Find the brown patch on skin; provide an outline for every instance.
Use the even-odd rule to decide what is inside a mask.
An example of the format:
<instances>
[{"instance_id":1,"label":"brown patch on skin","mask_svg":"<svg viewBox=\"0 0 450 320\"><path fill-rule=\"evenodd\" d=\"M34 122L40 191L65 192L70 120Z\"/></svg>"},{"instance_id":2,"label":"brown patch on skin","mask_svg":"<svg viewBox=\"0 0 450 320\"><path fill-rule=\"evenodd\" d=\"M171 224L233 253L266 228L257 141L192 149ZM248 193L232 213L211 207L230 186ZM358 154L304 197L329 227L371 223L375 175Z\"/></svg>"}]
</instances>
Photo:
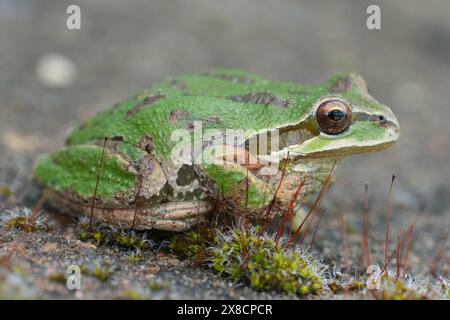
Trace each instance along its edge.
<instances>
[{"instance_id":1,"label":"brown patch on skin","mask_svg":"<svg viewBox=\"0 0 450 320\"><path fill-rule=\"evenodd\" d=\"M114 137L110 137L109 140L116 142L123 142L124 140L123 136L112 136Z\"/></svg>"},{"instance_id":2,"label":"brown patch on skin","mask_svg":"<svg viewBox=\"0 0 450 320\"><path fill-rule=\"evenodd\" d=\"M193 130L194 128L194 121L202 121L211 123L215 123L219 122L223 120L223 118L217 115L213 115L204 118L196 119L190 121L186 123L186 126L185 126L187 130Z\"/></svg>"},{"instance_id":3,"label":"brown patch on skin","mask_svg":"<svg viewBox=\"0 0 450 320\"><path fill-rule=\"evenodd\" d=\"M175 110L174 110L169 113L168 118L169 122L176 122L181 118L186 118L189 116L189 112L185 110L179 109Z\"/></svg>"},{"instance_id":4,"label":"brown patch on skin","mask_svg":"<svg viewBox=\"0 0 450 320\"><path fill-rule=\"evenodd\" d=\"M222 159L226 164L226 161L232 159L236 161L239 159L244 159L244 163L240 164L243 168L247 168L247 166L250 171L255 171L256 172L264 166L264 164L259 160L257 156L249 152L244 148L238 148L234 149L233 147L232 153L228 154L224 153L222 157Z\"/></svg>"},{"instance_id":5,"label":"brown patch on skin","mask_svg":"<svg viewBox=\"0 0 450 320\"><path fill-rule=\"evenodd\" d=\"M189 86L185 83L178 80L173 80L170 82L173 88L183 90L188 88Z\"/></svg>"},{"instance_id":6,"label":"brown patch on skin","mask_svg":"<svg viewBox=\"0 0 450 320\"><path fill-rule=\"evenodd\" d=\"M277 199L279 203L281 208L285 208L289 203L299 184L302 180L306 178L304 174L299 173L295 173L287 174L285 176L279 190L277 194ZM307 188L305 185L300 192L299 199L302 199Z\"/></svg>"},{"instance_id":7,"label":"brown patch on skin","mask_svg":"<svg viewBox=\"0 0 450 320\"><path fill-rule=\"evenodd\" d=\"M194 123L192 122L187 122L185 128L188 130L193 130L194 128Z\"/></svg>"},{"instance_id":8,"label":"brown patch on skin","mask_svg":"<svg viewBox=\"0 0 450 320\"><path fill-rule=\"evenodd\" d=\"M137 165L137 169L139 173L140 176L148 176L151 174L155 167L155 165L151 158L151 157L146 156L139 159Z\"/></svg>"},{"instance_id":9,"label":"brown patch on skin","mask_svg":"<svg viewBox=\"0 0 450 320\"><path fill-rule=\"evenodd\" d=\"M152 153L154 149L154 145L152 137L148 134L144 135L146 136L141 137L138 143L138 147L143 150L145 150L148 154L152 154Z\"/></svg>"},{"instance_id":10,"label":"brown patch on skin","mask_svg":"<svg viewBox=\"0 0 450 320\"><path fill-rule=\"evenodd\" d=\"M145 107L146 107L155 102L165 97L164 95L154 95L156 96L151 96L144 98L142 102L138 103L138 104L130 109L127 113L127 117L131 117L132 116L136 113L138 112Z\"/></svg>"},{"instance_id":11,"label":"brown patch on skin","mask_svg":"<svg viewBox=\"0 0 450 320\"><path fill-rule=\"evenodd\" d=\"M289 95L290 94L297 95L304 95L308 94L308 92L304 90L288 90Z\"/></svg>"},{"instance_id":12,"label":"brown patch on skin","mask_svg":"<svg viewBox=\"0 0 450 320\"><path fill-rule=\"evenodd\" d=\"M217 115L212 115L202 119L203 121L212 122L219 122L223 120L223 118L221 116Z\"/></svg>"},{"instance_id":13,"label":"brown patch on skin","mask_svg":"<svg viewBox=\"0 0 450 320\"><path fill-rule=\"evenodd\" d=\"M244 76L234 75L230 75L218 73L214 73L208 72L204 74L211 77L212 77L221 79L229 81L236 82L244 84L251 84L255 82L256 81L252 79Z\"/></svg>"},{"instance_id":14,"label":"brown patch on skin","mask_svg":"<svg viewBox=\"0 0 450 320\"><path fill-rule=\"evenodd\" d=\"M351 77L347 76L343 77L342 77L337 80L336 83L331 86L330 91L331 93L335 93L344 92L348 91L352 89L353 82Z\"/></svg>"},{"instance_id":15,"label":"brown patch on skin","mask_svg":"<svg viewBox=\"0 0 450 320\"><path fill-rule=\"evenodd\" d=\"M272 105L277 107L284 108L288 106L289 105L289 101L283 98L275 96L267 92L258 92L256 93L251 93L243 95L235 96L231 97L231 100L237 102L251 102L257 104L268 105Z\"/></svg>"}]
</instances>

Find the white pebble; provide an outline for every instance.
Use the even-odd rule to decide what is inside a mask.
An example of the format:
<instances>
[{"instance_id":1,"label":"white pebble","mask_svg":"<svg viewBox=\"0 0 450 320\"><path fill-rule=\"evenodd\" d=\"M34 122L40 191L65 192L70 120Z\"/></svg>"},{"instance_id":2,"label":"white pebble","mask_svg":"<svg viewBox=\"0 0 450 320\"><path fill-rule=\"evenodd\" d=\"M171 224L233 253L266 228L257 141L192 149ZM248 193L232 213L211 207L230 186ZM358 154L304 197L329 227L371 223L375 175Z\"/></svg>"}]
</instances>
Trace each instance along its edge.
<instances>
[{"instance_id":1,"label":"white pebble","mask_svg":"<svg viewBox=\"0 0 450 320\"><path fill-rule=\"evenodd\" d=\"M76 67L74 63L68 58L60 54L50 53L52 54L47 54L41 57L36 66L36 74L40 82L49 87L56 88L67 87L71 85L76 79L78 72Z\"/></svg>"}]
</instances>

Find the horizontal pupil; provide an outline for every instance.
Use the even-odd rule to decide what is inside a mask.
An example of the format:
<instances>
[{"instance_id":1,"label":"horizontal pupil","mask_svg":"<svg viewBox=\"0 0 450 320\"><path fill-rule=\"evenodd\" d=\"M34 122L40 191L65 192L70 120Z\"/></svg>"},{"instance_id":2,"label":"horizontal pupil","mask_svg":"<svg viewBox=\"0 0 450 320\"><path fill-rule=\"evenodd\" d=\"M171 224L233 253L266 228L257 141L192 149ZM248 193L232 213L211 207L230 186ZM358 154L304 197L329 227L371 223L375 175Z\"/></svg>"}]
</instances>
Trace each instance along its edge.
<instances>
[{"instance_id":1,"label":"horizontal pupil","mask_svg":"<svg viewBox=\"0 0 450 320\"><path fill-rule=\"evenodd\" d=\"M334 109L336 110L333 110L328 113L328 117L332 120L337 122L343 120L345 118L345 114L340 110Z\"/></svg>"}]
</instances>

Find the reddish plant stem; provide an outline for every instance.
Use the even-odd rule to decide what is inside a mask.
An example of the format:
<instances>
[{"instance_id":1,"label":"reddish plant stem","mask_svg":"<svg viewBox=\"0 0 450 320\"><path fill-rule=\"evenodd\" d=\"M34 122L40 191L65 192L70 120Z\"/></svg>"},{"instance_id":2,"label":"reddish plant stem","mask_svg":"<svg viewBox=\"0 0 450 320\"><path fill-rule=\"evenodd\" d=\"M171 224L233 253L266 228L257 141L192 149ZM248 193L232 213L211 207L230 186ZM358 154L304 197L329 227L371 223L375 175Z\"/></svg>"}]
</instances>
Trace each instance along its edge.
<instances>
[{"instance_id":1,"label":"reddish plant stem","mask_svg":"<svg viewBox=\"0 0 450 320\"><path fill-rule=\"evenodd\" d=\"M398 235L397 238L396 255L396 279L397 281L400 275L400 263L401 265L400 256L400 235Z\"/></svg>"},{"instance_id":2,"label":"reddish plant stem","mask_svg":"<svg viewBox=\"0 0 450 320\"><path fill-rule=\"evenodd\" d=\"M390 223L391 211L392 191L394 182L396 177L395 174L392 177L390 188L388 196L387 213L386 231L385 246L385 264L387 263L388 257L389 235L390 237Z\"/></svg>"},{"instance_id":3,"label":"reddish plant stem","mask_svg":"<svg viewBox=\"0 0 450 320\"><path fill-rule=\"evenodd\" d=\"M287 162L286 160L283 164L280 180L276 189L273 197L266 211L266 215L265 220L264 229L267 229L268 227L270 216L270 214L275 204L277 195L279 191L282 184L282 182L284 178L286 169ZM262 230L261 228L261 232L262 234ZM286 156L289 156L289 152L288 155Z\"/></svg>"},{"instance_id":4,"label":"reddish plant stem","mask_svg":"<svg viewBox=\"0 0 450 320\"><path fill-rule=\"evenodd\" d=\"M309 217L311 214L313 209L316 207L318 208L320 205L321 200L327 191L329 184L331 181L331 176L334 170L336 164L336 160L332 167L328 176L325 181L321 190L313 205L310 209L308 213L303 220L299 226L296 230L292 238L290 237L288 238L287 243L293 243L297 238L305 222Z\"/></svg>"},{"instance_id":5,"label":"reddish plant stem","mask_svg":"<svg viewBox=\"0 0 450 320\"><path fill-rule=\"evenodd\" d=\"M310 243L310 247L312 247L315 241L320 225L321 219L322 219L323 211L322 209L319 213L319 216L315 231L314 232Z\"/></svg>"},{"instance_id":6,"label":"reddish plant stem","mask_svg":"<svg viewBox=\"0 0 450 320\"><path fill-rule=\"evenodd\" d=\"M283 216L275 236L275 242L277 246L282 235L287 221L292 218L292 211L298 198L298 195L300 191L304 185L305 181L303 180L302 179L298 185L296 190L291 198L290 202L286 211L284 215ZM288 240L287 243L289 242Z\"/></svg>"},{"instance_id":7,"label":"reddish plant stem","mask_svg":"<svg viewBox=\"0 0 450 320\"><path fill-rule=\"evenodd\" d=\"M368 195L368 185L366 182L365 187L364 205L363 226L363 231L362 248L364 259L366 269L370 264L371 266L371 261L369 249L369 216Z\"/></svg>"},{"instance_id":8,"label":"reddish plant stem","mask_svg":"<svg viewBox=\"0 0 450 320\"><path fill-rule=\"evenodd\" d=\"M106 136L104 139L102 152L97 174L96 180L96 184L92 201L91 211L90 212L89 227L92 231L93 216L96 200L98 189L99 182L102 169L104 160L104 157L106 145L108 139Z\"/></svg>"},{"instance_id":9,"label":"reddish plant stem","mask_svg":"<svg viewBox=\"0 0 450 320\"><path fill-rule=\"evenodd\" d=\"M140 177L139 182L138 189L136 197L135 208L133 219L131 226L131 229L133 229L135 224L139 209L140 203L140 195L142 184L143 177Z\"/></svg>"},{"instance_id":10,"label":"reddish plant stem","mask_svg":"<svg viewBox=\"0 0 450 320\"><path fill-rule=\"evenodd\" d=\"M314 220L319 208L315 209L317 210L314 210L311 216L311 219L309 219L308 223L300 241L301 244L303 244L305 239L307 235L310 230L312 224Z\"/></svg>"},{"instance_id":11,"label":"reddish plant stem","mask_svg":"<svg viewBox=\"0 0 450 320\"><path fill-rule=\"evenodd\" d=\"M405 242L407 239L409 231L409 228L407 228L402 234L402 230L401 229L400 244L400 249L399 247L400 252L399 257L400 255L400 269L402 269L403 263L403 256L405 244ZM401 274L400 272L399 277ZM397 278L398 280L398 277Z\"/></svg>"},{"instance_id":12,"label":"reddish plant stem","mask_svg":"<svg viewBox=\"0 0 450 320\"><path fill-rule=\"evenodd\" d=\"M413 225L411 225L409 229L408 238L406 253L405 257L405 261L403 267L403 272L402 276L405 277L406 275L407 266L408 262L408 259L411 247L412 234L413 230Z\"/></svg>"},{"instance_id":13,"label":"reddish plant stem","mask_svg":"<svg viewBox=\"0 0 450 320\"><path fill-rule=\"evenodd\" d=\"M379 278L385 273L386 273L386 277L389 277L387 270L394 256L395 254L396 256L396 250L394 250L391 255L392 256L388 257L387 264L386 262L383 268Z\"/></svg>"},{"instance_id":14,"label":"reddish plant stem","mask_svg":"<svg viewBox=\"0 0 450 320\"><path fill-rule=\"evenodd\" d=\"M246 152L246 163L245 161L246 169L245 186L245 209L246 211L248 207L249 195L249 152Z\"/></svg>"},{"instance_id":15,"label":"reddish plant stem","mask_svg":"<svg viewBox=\"0 0 450 320\"><path fill-rule=\"evenodd\" d=\"M445 264L442 272L443 277L447 277L449 273L450 257Z\"/></svg>"},{"instance_id":16,"label":"reddish plant stem","mask_svg":"<svg viewBox=\"0 0 450 320\"><path fill-rule=\"evenodd\" d=\"M448 226L442 241L440 242L436 251L437 253L435 259L434 259L430 269L431 274L436 277L439 264L444 255L447 242L449 238L450 230L450 222Z\"/></svg>"},{"instance_id":17,"label":"reddish plant stem","mask_svg":"<svg viewBox=\"0 0 450 320\"><path fill-rule=\"evenodd\" d=\"M344 269L346 273L349 273L350 268L349 263L349 248L347 234L347 222L346 215L342 215L341 221L342 225L341 232L342 233L343 249Z\"/></svg>"}]
</instances>

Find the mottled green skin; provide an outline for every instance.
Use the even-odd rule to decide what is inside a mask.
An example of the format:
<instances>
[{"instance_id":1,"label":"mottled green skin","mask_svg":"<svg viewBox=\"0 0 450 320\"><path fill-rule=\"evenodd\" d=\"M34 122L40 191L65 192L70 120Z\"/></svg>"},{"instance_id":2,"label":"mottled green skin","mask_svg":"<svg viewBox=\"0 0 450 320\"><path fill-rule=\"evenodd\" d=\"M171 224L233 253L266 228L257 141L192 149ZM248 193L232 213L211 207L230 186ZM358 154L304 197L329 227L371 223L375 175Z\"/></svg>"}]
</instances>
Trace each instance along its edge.
<instances>
[{"instance_id":1,"label":"mottled green skin","mask_svg":"<svg viewBox=\"0 0 450 320\"><path fill-rule=\"evenodd\" d=\"M240 187L241 191L245 191L245 186L243 183L245 176L244 170L240 171L232 171L228 169L222 167L218 165L207 165L205 170L208 175L213 178L217 185L225 195L230 194L232 187ZM263 192L250 183L248 189L248 201L246 204L246 196L242 196L241 203L242 208L246 206L255 208L260 207L265 205L269 199L270 195Z\"/></svg>"},{"instance_id":2,"label":"mottled green skin","mask_svg":"<svg viewBox=\"0 0 450 320\"><path fill-rule=\"evenodd\" d=\"M83 196L88 196L92 195L95 188L99 159L101 158L102 148L96 146L84 145L77 145L72 147L63 149L52 154L42 156L35 167L34 173L36 177L39 177L39 181L48 187L58 190L72 190ZM104 159L103 168L100 176L97 195L110 195L115 193L124 192L134 188L135 180L134 175L127 171L116 156L112 156L107 154Z\"/></svg>"},{"instance_id":3,"label":"mottled green skin","mask_svg":"<svg viewBox=\"0 0 450 320\"><path fill-rule=\"evenodd\" d=\"M251 128L257 131L272 128L283 127L299 123L309 111L315 101L320 97L329 93L330 88L337 80L346 74L338 74L323 84L317 85L309 85L281 82L271 82L255 75L234 70L217 70L212 72L234 76L240 76L254 80L251 84L228 80L203 74L189 75L180 76L154 85L149 89L119 103L113 108L101 113L89 120L81 127L73 131L67 140L69 145L81 144L108 136L123 136L127 143L136 144L142 136L148 133L153 137L156 154L162 158L167 159L175 143L169 140L174 129L185 128L188 121L207 119L210 116L220 116L221 121L215 122L204 121L203 126L204 130L212 128ZM253 92L267 92L289 101L288 108L252 103L233 102L229 97L243 95ZM379 103L362 94L355 86L352 90L339 94L353 103L364 105L367 109L375 112L383 110ZM162 99L158 100L143 108L131 117L127 117L127 112L135 106L143 102L145 98L159 95L165 95ZM168 121L169 113L175 110L186 110L189 114L189 119L182 119L174 122ZM173 84L173 80L185 85L187 89L178 89Z\"/></svg>"},{"instance_id":4,"label":"mottled green skin","mask_svg":"<svg viewBox=\"0 0 450 320\"><path fill-rule=\"evenodd\" d=\"M349 101L354 112L370 116L383 115L395 128L395 132L379 123L371 121L355 121L346 132L338 136L322 135L315 122L311 122L309 129L313 137L300 145L292 146L291 155L302 158L304 163L309 158L343 156L360 152L374 151L395 141L398 135L398 124L390 109L374 100L367 92L362 79L354 74L338 74L322 84L310 85L282 82L271 82L259 76L237 70L224 70L220 69L201 74L183 75L166 80L117 104L110 109L100 113L72 132L67 140L67 146L52 154L42 156L36 163L34 173L36 180L46 187L63 192L70 191L83 196L92 195L95 188L96 176L102 150L101 145L104 138L120 137L121 142L117 143L115 149L107 148L103 172L98 189L98 196L113 197L125 193L133 193L137 183L136 162L148 152L160 163L170 163L170 154L177 141L171 141L171 134L176 129L189 128L193 121L202 121L204 130L215 128L222 129L250 129L261 131L285 128L300 124L314 116L315 105L322 97L337 96ZM225 193L243 181L245 172L218 166L207 166L202 169L216 184L217 190L223 185ZM261 207L269 201L272 195L250 183L248 207ZM152 150L146 152L141 143L144 136L152 137ZM252 94L261 94L273 98L268 100L252 98ZM134 166L134 172L128 165Z\"/></svg>"}]
</instances>

